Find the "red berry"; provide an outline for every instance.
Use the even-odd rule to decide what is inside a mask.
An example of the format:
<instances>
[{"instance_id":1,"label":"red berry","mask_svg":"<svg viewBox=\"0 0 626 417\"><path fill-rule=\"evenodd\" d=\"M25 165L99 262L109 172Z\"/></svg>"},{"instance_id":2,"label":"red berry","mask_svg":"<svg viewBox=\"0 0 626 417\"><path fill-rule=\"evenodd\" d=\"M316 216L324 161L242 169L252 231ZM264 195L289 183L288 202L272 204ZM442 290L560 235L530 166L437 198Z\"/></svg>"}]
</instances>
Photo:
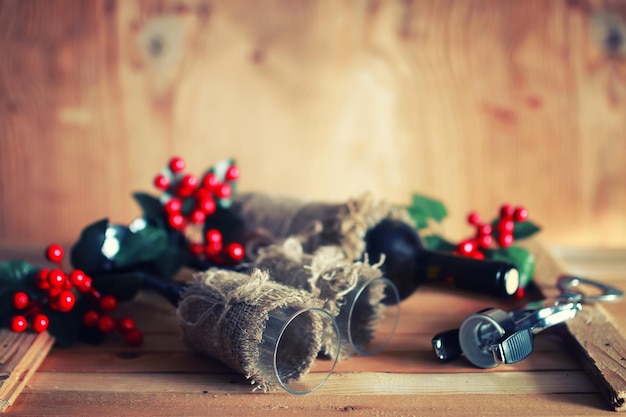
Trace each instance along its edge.
<instances>
[{"instance_id":1,"label":"red berry","mask_svg":"<svg viewBox=\"0 0 626 417\"><path fill-rule=\"evenodd\" d=\"M479 225L476 230L477 230L477 235L478 237L491 235L492 231L492 226L489 224L482 224L484 225Z\"/></svg>"},{"instance_id":2,"label":"red berry","mask_svg":"<svg viewBox=\"0 0 626 417\"><path fill-rule=\"evenodd\" d=\"M98 323L98 327L101 332L105 334L111 333L115 330L116 326L116 322L114 318L108 315L104 315L99 318Z\"/></svg>"},{"instance_id":3,"label":"red berry","mask_svg":"<svg viewBox=\"0 0 626 417\"><path fill-rule=\"evenodd\" d=\"M62 288L67 278L66 276L61 270L57 269L53 269L48 273L47 280L50 286L50 287L57 288Z\"/></svg>"},{"instance_id":4,"label":"red berry","mask_svg":"<svg viewBox=\"0 0 626 417\"><path fill-rule=\"evenodd\" d=\"M205 189L211 190L215 189L219 183L219 181L217 177L214 172L210 172L206 174L205 174L202 180L202 184Z\"/></svg>"},{"instance_id":5,"label":"red berry","mask_svg":"<svg viewBox=\"0 0 626 417\"><path fill-rule=\"evenodd\" d=\"M70 291L64 290L58 296L55 302L56 309L63 312L67 312L71 311L75 304L76 298L74 294Z\"/></svg>"},{"instance_id":6,"label":"red berry","mask_svg":"<svg viewBox=\"0 0 626 417\"><path fill-rule=\"evenodd\" d=\"M124 334L131 330L136 328L136 324L135 324L134 320L128 317L123 317L118 320L117 325L118 330L123 334Z\"/></svg>"},{"instance_id":7,"label":"red berry","mask_svg":"<svg viewBox=\"0 0 626 417\"><path fill-rule=\"evenodd\" d=\"M76 288L82 293L87 293L91 290L92 284L92 280L90 277L86 276L82 284Z\"/></svg>"},{"instance_id":8,"label":"red berry","mask_svg":"<svg viewBox=\"0 0 626 417\"><path fill-rule=\"evenodd\" d=\"M209 244L213 244L222 243L222 235L220 231L216 229L209 229L205 234L206 242Z\"/></svg>"},{"instance_id":9,"label":"red berry","mask_svg":"<svg viewBox=\"0 0 626 417\"><path fill-rule=\"evenodd\" d=\"M198 208L204 212L205 214L210 215L214 213L216 209L216 204L214 200L209 196L199 201L198 206Z\"/></svg>"},{"instance_id":10,"label":"red berry","mask_svg":"<svg viewBox=\"0 0 626 417\"><path fill-rule=\"evenodd\" d=\"M520 206L515 209L514 214L514 220L517 222L523 222L527 220L529 215L528 210L524 207Z\"/></svg>"},{"instance_id":11,"label":"red berry","mask_svg":"<svg viewBox=\"0 0 626 417\"><path fill-rule=\"evenodd\" d=\"M214 258L218 256L221 253L222 249L222 243L220 242L211 242L213 243L208 243L205 247L205 255L209 258Z\"/></svg>"},{"instance_id":12,"label":"red berry","mask_svg":"<svg viewBox=\"0 0 626 417\"><path fill-rule=\"evenodd\" d=\"M36 284L37 288L44 290L45 290L51 287L50 286L48 280L48 275L50 271L49 269L41 269L38 274L36 278Z\"/></svg>"},{"instance_id":13,"label":"red berry","mask_svg":"<svg viewBox=\"0 0 626 417\"><path fill-rule=\"evenodd\" d=\"M227 198L231 196L232 194L232 189L230 185L226 183L221 183L223 184L219 184L215 191L216 196L219 198Z\"/></svg>"},{"instance_id":14,"label":"red berry","mask_svg":"<svg viewBox=\"0 0 626 417\"><path fill-rule=\"evenodd\" d=\"M89 310L84 314L83 319L83 323L88 327L95 327L99 324L100 315L97 311L93 310Z\"/></svg>"},{"instance_id":15,"label":"red berry","mask_svg":"<svg viewBox=\"0 0 626 417\"><path fill-rule=\"evenodd\" d=\"M170 185L170 181L169 180L166 176L162 174L158 174L154 179L154 184L157 189L162 190L164 191L168 189Z\"/></svg>"},{"instance_id":16,"label":"red berry","mask_svg":"<svg viewBox=\"0 0 626 417\"><path fill-rule=\"evenodd\" d=\"M52 244L47 247L46 252L46 258L51 262L58 264L63 260L64 253L63 249L60 245L56 244Z\"/></svg>"},{"instance_id":17,"label":"red berry","mask_svg":"<svg viewBox=\"0 0 626 417\"><path fill-rule=\"evenodd\" d=\"M501 233L499 237L498 238L498 243L501 247L506 248L511 246L514 240L513 235L509 233Z\"/></svg>"},{"instance_id":18,"label":"red berry","mask_svg":"<svg viewBox=\"0 0 626 417\"><path fill-rule=\"evenodd\" d=\"M11 322L10 327L12 331L18 333L22 332L26 329L28 325L27 321L25 317L21 315L17 315L12 318Z\"/></svg>"},{"instance_id":19,"label":"red berry","mask_svg":"<svg viewBox=\"0 0 626 417\"><path fill-rule=\"evenodd\" d=\"M182 179L180 185L184 188L195 190L198 186L198 180L194 175L190 174L186 174Z\"/></svg>"},{"instance_id":20,"label":"red berry","mask_svg":"<svg viewBox=\"0 0 626 417\"><path fill-rule=\"evenodd\" d=\"M239 171L238 167L235 165L231 165L226 172L225 176L225 180L230 181L234 181L238 179L240 174Z\"/></svg>"},{"instance_id":21,"label":"red berry","mask_svg":"<svg viewBox=\"0 0 626 417\"><path fill-rule=\"evenodd\" d=\"M478 251L473 252L470 256L475 259L482 260L486 259L485 258L485 255L481 252L477 250Z\"/></svg>"},{"instance_id":22,"label":"red berry","mask_svg":"<svg viewBox=\"0 0 626 417\"><path fill-rule=\"evenodd\" d=\"M477 238L478 244L479 247L485 249L489 248L492 244L493 242L493 238L490 234L488 235L481 236Z\"/></svg>"},{"instance_id":23,"label":"red berry","mask_svg":"<svg viewBox=\"0 0 626 417\"><path fill-rule=\"evenodd\" d=\"M190 221L195 224L200 224L204 222L206 218L206 216L205 212L199 209L193 211L190 215Z\"/></svg>"},{"instance_id":24,"label":"red berry","mask_svg":"<svg viewBox=\"0 0 626 417\"><path fill-rule=\"evenodd\" d=\"M180 199L176 198L171 198L164 204L164 208L166 212L172 214L179 213L182 209L182 202Z\"/></svg>"},{"instance_id":25,"label":"red berry","mask_svg":"<svg viewBox=\"0 0 626 417\"><path fill-rule=\"evenodd\" d=\"M74 270L70 273L69 280L76 288L82 287L87 277L83 271L79 270Z\"/></svg>"},{"instance_id":26,"label":"red berry","mask_svg":"<svg viewBox=\"0 0 626 417\"><path fill-rule=\"evenodd\" d=\"M127 345L132 346L138 346L142 344L143 342L143 334L139 329L135 328L129 330L124 334L124 338Z\"/></svg>"},{"instance_id":27,"label":"red berry","mask_svg":"<svg viewBox=\"0 0 626 417\"><path fill-rule=\"evenodd\" d=\"M477 249L476 244L473 240L466 240L462 242L457 246L458 253L464 256L468 256L474 253Z\"/></svg>"},{"instance_id":28,"label":"red berry","mask_svg":"<svg viewBox=\"0 0 626 417\"><path fill-rule=\"evenodd\" d=\"M103 311L108 312L113 311L117 306L117 300L114 296L110 295L104 295L100 300L100 307Z\"/></svg>"},{"instance_id":29,"label":"red berry","mask_svg":"<svg viewBox=\"0 0 626 417\"><path fill-rule=\"evenodd\" d=\"M173 157L170 159L169 166L170 170L174 173L178 173L182 172L185 168L185 162L182 158L178 157Z\"/></svg>"},{"instance_id":30,"label":"red berry","mask_svg":"<svg viewBox=\"0 0 626 417\"><path fill-rule=\"evenodd\" d=\"M30 301L28 296L25 292L19 291L21 292L16 292L13 297L13 304L16 309L20 310L24 309L28 306Z\"/></svg>"},{"instance_id":31,"label":"red berry","mask_svg":"<svg viewBox=\"0 0 626 417\"><path fill-rule=\"evenodd\" d=\"M514 207L509 204L503 204L500 209L500 218L503 219L510 219L513 217L514 211Z\"/></svg>"},{"instance_id":32,"label":"red berry","mask_svg":"<svg viewBox=\"0 0 626 417\"><path fill-rule=\"evenodd\" d=\"M35 315L32 322L32 328L36 333L40 333L46 331L49 325L49 320L47 316L43 314L40 313Z\"/></svg>"},{"instance_id":33,"label":"red berry","mask_svg":"<svg viewBox=\"0 0 626 417\"><path fill-rule=\"evenodd\" d=\"M57 297L60 295L63 290L63 288L51 287L47 290L48 292L48 298L52 300L50 301L54 304Z\"/></svg>"},{"instance_id":34,"label":"red berry","mask_svg":"<svg viewBox=\"0 0 626 417\"><path fill-rule=\"evenodd\" d=\"M513 221L511 220L500 220L497 225L498 229L501 233L506 233L510 234L514 231L515 225Z\"/></svg>"},{"instance_id":35,"label":"red berry","mask_svg":"<svg viewBox=\"0 0 626 417\"><path fill-rule=\"evenodd\" d=\"M189 246L189 251L193 254L197 256L199 256L203 253L204 249L204 245L200 243L190 243Z\"/></svg>"},{"instance_id":36,"label":"red berry","mask_svg":"<svg viewBox=\"0 0 626 417\"><path fill-rule=\"evenodd\" d=\"M480 217L477 212L471 212L468 216L467 220L469 224L476 226L478 226L480 223Z\"/></svg>"},{"instance_id":37,"label":"red berry","mask_svg":"<svg viewBox=\"0 0 626 417\"><path fill-rule=\"evenodd\" d=\"M185 219L183 215L179 213L172 213L168 218L168 224L174 229L180 230L181 229L185 226Z\"/></svg>"},{"instance_id":38,"label":"red berry","mask_svg":"<svg viewBox=\"0 0 626 417\"><path fill-rule=\"evenodd\" d=\"M233 261L238 262L242 260L245 254L245 253L244 249L242 245L238 243L232 243L227 246L227 251L229 256Z\"/></svg>"}]
</instances>

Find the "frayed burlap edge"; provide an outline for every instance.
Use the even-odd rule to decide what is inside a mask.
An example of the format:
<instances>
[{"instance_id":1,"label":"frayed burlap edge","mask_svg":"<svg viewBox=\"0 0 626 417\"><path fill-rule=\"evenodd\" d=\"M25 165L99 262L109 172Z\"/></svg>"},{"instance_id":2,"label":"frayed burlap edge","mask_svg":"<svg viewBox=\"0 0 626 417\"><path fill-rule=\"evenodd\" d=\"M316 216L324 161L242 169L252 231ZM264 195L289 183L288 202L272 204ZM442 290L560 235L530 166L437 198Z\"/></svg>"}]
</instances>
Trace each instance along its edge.
<instances>
[{"instance_id":1,"label":"frayed burlap edge","mask_svg":"<svg viewBox=\"0 0 626 417\"><path fill-rule=\"evenodd\" d=\"M267 391L276 388L272 375L267 375L259 363L259 347L270 311L288 306L292 306L298 309L313 307L321 307L321 302L313 297L309 292L292 288L272 281L266 271L254 270L250 275L217 269L211 269L205 272L197 274L192 282L183 293L176 313L181 326L183 341L190 350L218 359L234 370L244 375L256 389ZM306 357L306 364L312 364L321 347L322 331L321 327L315 330L319 333L312 336L313 343ZM301 376L308 372L308 369L300 369L296 372Z\"/></svg>"},{"instance_id":2,"label":"frayed burlap edge","mask_svg":"<svg viewBox=\"0 0 626 417\"><path fill-rule=\"evenodd\" d=\"M332 340L324 340L323 355L333 357L338 354L340 359L344 359L354 354L354 348L351 346L347 331L352 330L352 341L361 349L373 339L374 331L384 315L384 307L381 302L384 297L384 283L372 284L361 296L365 296L365 303L359 304L359 309L354 312L352 318L358 325L351 326L348 322L350 310L358 292L371 281L381 277L380 264L370 265L366 257L365 261L353 261L347 258L344 250L339 246L321 246L312 254L305 254L299 238L291 237L278 244L262 248L253 266L268 272L271 279L290 286L307 290L324 303L324 307L328 312L346 323L338 323L341 330L341 344L338 351Z\"/></svg>"}]
</instances>

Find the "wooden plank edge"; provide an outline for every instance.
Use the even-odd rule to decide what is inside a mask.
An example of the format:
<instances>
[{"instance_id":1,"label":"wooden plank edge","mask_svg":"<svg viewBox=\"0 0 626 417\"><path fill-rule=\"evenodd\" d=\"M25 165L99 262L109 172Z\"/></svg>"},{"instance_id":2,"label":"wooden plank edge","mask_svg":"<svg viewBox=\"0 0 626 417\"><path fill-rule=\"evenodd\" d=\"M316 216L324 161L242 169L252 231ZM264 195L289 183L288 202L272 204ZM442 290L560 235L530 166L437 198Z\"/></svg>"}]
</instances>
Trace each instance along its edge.
<instances>
[{"instance_id":1,"label":"wooden plank edge","mask_svg":"<svg viewBox=\"0 0 626 417\"><path fill-rule=\"evenodd\" d=\"M600 304L594 305L586 304L576 318L565 323L566 334L574 341L575 349L587 373L596 384L603 395L615 411L626 411L626 340L617 327L613 324L611 316ZM542 273L534 278L545 297L553 297L557 295L556 281L559 275L567 274L567 267L564 261L555 256L547 247L536 241L532 241L527 248L536 254L535 270Z\"/></svg>"},{"instance_id":2,"label":"wooden plank edge","mask_svg":"<svg viewBox=\"0 0 626 417\"><path fill-rule=\"evenodd\" d=\"M2 363L0 363L0 373L1 377L0 386L0 413L4 412L12 405L36 371L47 355L54 344L55 339L46 332L37 334L33 333L26 333L16 334L6 329L0 330L0 340L4 341L2 353Z\"/></svg>"}]
</instances>

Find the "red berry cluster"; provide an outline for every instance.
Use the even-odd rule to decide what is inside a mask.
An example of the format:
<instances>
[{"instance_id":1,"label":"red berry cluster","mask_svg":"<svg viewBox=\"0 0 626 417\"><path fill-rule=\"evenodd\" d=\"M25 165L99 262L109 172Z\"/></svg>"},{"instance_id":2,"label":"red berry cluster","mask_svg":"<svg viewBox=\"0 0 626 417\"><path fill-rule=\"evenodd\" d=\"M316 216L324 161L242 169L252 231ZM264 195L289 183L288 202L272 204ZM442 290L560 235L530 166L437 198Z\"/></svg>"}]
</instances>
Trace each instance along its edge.
<instances>
[{"instance_id":1,"label":"red berry cluster","mask_svg":"<svg viewBox=\"0 0 626 417\"><path fill-rule=\"evenodd\" d=\"M239 178L239 170L235 164L231 164L227 169L223 181L211 170L204 175L201 180L192 174L184 174L185 162L181 157L172 157L165 171L154 178L154 184L156 188L167 193L169 197L164 204L169 226L180 231L188 224L202 224L208 215L214 214L217 206L215 199L226 199L232 197L232 188L231 183ZM185 204L188 200L192 204Z\"/></svg>"},{"instance_id":2,"label":"red berry cluster","mask_svg":"<svg viewBox=\"0 0 626 417\"><path fill-rule=\"evenodd\" d=\"M68 312L72 310L76 302L76 296L74 289L83 293L90 291L91 287L91 279L79 270L74 270L68 275L61 270L64 253L62 247L56 244L51 244L46 250L46 258L57 265L57 268L51 269L45 268L40 270L36 278L35 286L46 293L41 300L31 300L25 292L16 292L13 297L13 306L18 310L25 310L23 314L15 315L11 322L11 329L16 332L23 332L28 326L27 318L31 317L31 329L37 333L45 331L49 324L49 319L42 311L43 304L47 304L49 308L62 312Z\"/></svg>"},{"instance_id":3,"label":"red berry cluster","mask_svg":"<svg viewBox=\"0 0 626 417\"><path fill-rule=\"evenodd\" d=\"M20 291L15 293L13 297L13 306L18 310L25 310L24 314L18 314L12 318L10 326L14 332L24 332L28 327L27 317L31 317L31 329L38 333L45 331L49 325L49 319L43 312L43 306L47 305L50 309L66 313L71 311L76 303L76 295L81 293L90 297L98 307L98 311L93 309L86 312L83 318L83 323L89 327L97 326L102 333L110 333L117 328L123 333L127 344L133 346L141 344L144 335L136 328L133 320L129 318L124 318L116 320L108 314L117 307L117 299L110 295L101 296L92 286L92 279L80 270L73 270L68 274L62 271L62 264L64 256L63 248L57 244L52 244L47 247L45 254L46 258L58 267L53 269L42 268L36 278L35 284L38 289L44 292L44 296L37 300L31 300L26 292Z\"/></svg>"},{"instance_id":4,"label":"red berry cluster","mask_svg":"<svg viewBox=\"0 0 626 417\"><path fill-rule=\"evenodd\" d=\"M204 243L190 243L190 251L197 256L203 256L212 261L219 263L224 263L228 260L237 263L241 261L245 255L245 251L242 245L239 243L234 242L224 245L222 234L218 229L209 229L204 235Z\"/></svg>"},{"instance_id":5,"label":"red berry cluster","mask_svg":"<svg viewBox=\"0 0 626 417\"><path fill-rule=\"evenodd\" d=\"M180 231L190 224L202 225L208 217L216 211L218 203L233 196L232 184L240 177L239 168L231 161L220 176L215 169L208 170L200 180L193 175L184 173L185 161L179 157L173 157L169 162L166 169L155 177L154 182L155 187L164 192L166 198L163 204L169 226ZM201 242L193 241L189 243L189 249L193 254L218 263L236 263L241 261L245 254L243 246L235 242L226 244L222 238L222 233L216 229L212 229L205 232Z\"/></svg>"},{"instance_id":6,"label":"red berry cluster","mask_svg":"<svg viewBox=\"0 0 626 417\"><path fill-rule=\"evenodd\" d=\"M126 317L115 319L111 314L117 307L118 303L116 298L111 295L102 296L94 291L91 295L96 300L95 307L87 311L83 317L83 324L89 328L97 328L103 334L111 334L117 329L124 337L126 343L131 346L139 346L143 341L143 333L137 328L133 319Z\"/></svg>"},{"instance_id":7,"label":"red berry cluster","mask_svg":"<svg viewBox=\"0 0 626 417\"><path fill-rule=\"evenodd\" d=\"M521 206L514 207L509 204L503 204L500 208L499 213L499 217L495 223L495 229L490 223L482 223L479 215L475 212L471 212L468 216L467 220L469 224L475 227L476 232L474 236L460 242L455 249L454 253L464 256L471 257L478 259L484 259L485 256L482 250L490 248L495 242L499 247L506 248L511 246L514 241L514 235L515 223L523 222L528 219L528 211L525 207Z\"/></svg>"}]
</instances>

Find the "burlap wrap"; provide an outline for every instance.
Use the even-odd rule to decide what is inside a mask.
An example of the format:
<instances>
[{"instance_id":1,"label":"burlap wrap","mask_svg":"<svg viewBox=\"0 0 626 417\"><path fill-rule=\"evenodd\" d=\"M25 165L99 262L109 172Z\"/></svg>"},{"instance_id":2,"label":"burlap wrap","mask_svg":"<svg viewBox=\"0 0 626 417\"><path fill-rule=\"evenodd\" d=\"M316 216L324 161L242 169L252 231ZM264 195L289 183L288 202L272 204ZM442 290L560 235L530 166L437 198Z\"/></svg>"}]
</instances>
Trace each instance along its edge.
<instances>
[{"instance_id":1,"label":"burlap wrap","mask_svg":"<svg viewBox=\"0 0 626 417\"><path fill-rule=\"evenodd\" d=\"M321 307L321 302L312 296L310 292L289 287L271 280L266 272L255 270L249 275L218 269L212 269L197 275L182 295L177 311L177 316L180 322L184 341L190 350L218 359L234 370L241 373L260 389L267 390L276 388L272 367L260 359L260 345L271 313L279 309L290 307L295 311L311 307ZM284 367L281 371L283 382L298 379L307 373L321 349L324 327L323 320L311 315L307 322L298 321L302 327L281 342L281 362Z\"/></svg>"},{"instance_id":2,"label":"burlap wrap","mask_svg":"<svg viewBox=\"0 0 626 417\"><path fill-rule=\"evenodd\" d=\"M377 265L370 265L366 262L354 261L347 258L340 246L321 246L312 254L305 253L301 242L297 237L286 238L281 244L273 245L260 249L257 257L253 263L253 268L267 271L271 279L298 289L304 289L322 301L325 309L337 318L341 334L341 342L339 358L346 358L354 352L351 340L360 351L372 340L376 326L383 317L384 307L381 302L384 296L384 282L372 282L366 289L359 293L364 286L382 275ZM324 352L332 356L336 354L337 347L332 339L324 341ZM357 295L361 296L351 318L350 311ZM347 334L351 330L350 339Z\"/></svg>"},{"instance_id":3,"label":"burlap wrap","mask_svg":"<svg viewBox=\"0 0 626 417\"><path fill-rule=\"evenodd\" d=\"M302 240L305 253L312 253L321 246L334 245L341 246L348 259L361 259L365 248L364 238L368 230L385 218L397 219L412 223L406 211L381 200L376 200L368 193L341 203L325 203L311 202L294 198L257 193L243 193L235 196L231 208L234 214L241 218L247 230L252 231L258 236L265 236L270 240L279 241L292 236L297 236ZM250 257L254 257L257 253L249 253Z\"/></svg>"}]
</instances>

